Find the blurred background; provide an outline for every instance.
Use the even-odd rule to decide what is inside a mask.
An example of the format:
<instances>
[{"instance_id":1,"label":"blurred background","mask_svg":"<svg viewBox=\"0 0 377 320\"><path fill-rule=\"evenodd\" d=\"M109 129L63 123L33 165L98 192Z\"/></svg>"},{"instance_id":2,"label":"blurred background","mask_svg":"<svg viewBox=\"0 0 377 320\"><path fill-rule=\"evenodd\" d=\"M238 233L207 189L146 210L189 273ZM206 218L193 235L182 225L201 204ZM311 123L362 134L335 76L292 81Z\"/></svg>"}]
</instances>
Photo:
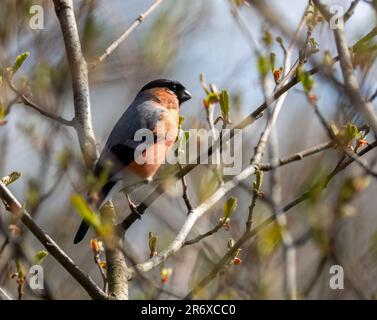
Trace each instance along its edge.
<instances>
[{"instance_id":1,"label":"blurred background","mask_svg":"<svg viewBox=\"0 0 377 320\"><path fill-rule=\"evenodd\" d=\"M165 0L119 47L107 60L89 72L93 125L99 147L103 146L112 127L145 83L156 78L169 78L178 80L188 88L194 97L182 106L181 113L186 118L182 128L208 128L203 100L206 95L199 80L200 73L204 74L207 82L229 91L231 102L231 120L235 125L264 101L254 44L245 32L245 26L260 45L267 29L273 37L282 36L288 45L289 40L254 9L235 1L225 0ZM377 297L377 247L376 182L373 177L366 188L354 195L342 210L341 195L348 182L361 176L361 168L353 164L333 180L326 191L307 202L294 207L288 214L288 227L294 239L299 239L296 246L297 285L298 297L305 299L369 299ZM26 206L40 226L54 239L83 270L101 284L102 278L94 262L89 243L93 233L79 245L73 246L73 237L81 219L70 203L70 196L75 193L85 194L85 178L80 150L74 130L49 120L14 99L14 95L4 82L0 87L0 104L12 106L0 128L0 177L19 170L23 176L9 187L13 193ZM20 53L29 51L30 55L15 77L15 84L34 101L50 112L71 119L73 115L73 102L70 76L60 28L51 1L3 0L0 4L0 60L2 67L11 66ZM130 299L174 299L183 297L226 254L228 238L238 239L242 234L250 203L253 177L231 192L238 200L238 206L231 219L229 231L222 229L199 243L185 247L159 267L130 282ZM279 230L273 225L244 245L240 256L242 263L228 268L197 296L206 299L285 299L283 280L284 273L283 248ZM153 1L95 0L73 0L84 53L88 62L92 61L142 13L151 5ZM182 186L178 184L154 203L141 220L136 222L126 235L125 250L133 262L143 262L149 258L148 232L158 235L157 251L161 251L173 240L186 218L187 210L181 196ZM278 120L277 129L280 158L329 140L308 102L299 85L290 90ZM0 206L0 286L17 297L17 283L10 275L16 271L15 258L21 256L26 269L30 265L33 255L43 247L19 222L20 235L8 228L14 223L4 207ZM283 205L296 198L325 173L334 168L340 156L338 151L330 149L278 169L281 181ZM50 255L41 262L45 272L46 291L41 292L25 287L25 299L88 299L88 295ZM326 117L340 125L347 121L347 101L330 82L320 76L315 76L319 107ZM350 46L376 26L376 11L369 1L360 1L346 27L346 35ZM198 205L216 189L219 183L210 166L198 166L188 177L188 191L194 205ZM272 1L265 1L291 31L296 30L308 1ZM375 43L356 67L363 93L368 97L376 90ZM249 163L265 122L260 120L244 130L242 156L244 166ZM320 50L315 56L319 62L326 49L336 56L334 40L327 24L321 23L313 33ZM189 239L212 228L223 215L223 201L219 203L199 220ZM345 270L345 290L333 290L329 287L330 265L341 264ZM40 4L44 10L44 30L34 30L29 27L30 6ZM254 214L255 225L271 214L269 207L262 201L257 204ZM115 200L116 209L123 215L128 214L124 196L120 195ZM275 40L270 50L276 53L278 67L283 64L283 53ZM162 283L160 273L163 268L172 268L172 274L167 283ZM352 1L326 1L341 6L347 10ZM269 192L267 173L261 191ZM373 150L366 159L374 160ZM298 50L293 51L293 60L297 58ZM336 65L335 76L341 75ZM267 151L263 162L269 161ZM221 112L216 105L216 115Z\"/></svg>"}]
</instances>

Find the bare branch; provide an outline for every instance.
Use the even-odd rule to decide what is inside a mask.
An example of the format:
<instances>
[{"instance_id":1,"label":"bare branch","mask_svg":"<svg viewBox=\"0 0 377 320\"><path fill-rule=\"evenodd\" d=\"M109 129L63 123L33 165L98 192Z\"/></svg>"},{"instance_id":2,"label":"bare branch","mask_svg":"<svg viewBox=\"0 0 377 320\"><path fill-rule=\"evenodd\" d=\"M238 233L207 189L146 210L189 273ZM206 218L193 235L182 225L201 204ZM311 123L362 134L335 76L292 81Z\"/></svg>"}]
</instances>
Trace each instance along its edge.
<instances>
[{"instance_id":1,"label":"bare branch","mask_svg":"<svg viewBox=\"0 0 377 320\"><path fill-rule=\"evenodd\" d=\"M128 300L128 281L131 279L132 273L127 266L124 255L121 249L119 249L123 247L123 239L116 239L118 242L118 246L112 247L110 246L106 247L105 254L106 252L107 270L107 278L109 289L109 299L118 300Z\"/></svg>"},{"instance_id":2,"label":"bare branch","mask_svg":"<svg viewBox=\"0 0 377 320\"><path fill-rule=\"evenodd\" d=\"M262 230L264 229L276 220L277 215L272 215L266 219L256 227L249 231L247 229L236 243L223 257L209 273L195 286L191 292L186 295L185 299L190 299L196 295L203 288L214 279L223 268L234 255L238 249ZM297 198L293 200L285 206L279 210L278 215L284 214L289 210L295 206L309 198L310 194L310 191L304 193ZM326 178L326 182L322 186L324 189L335 175L336 175L353 163L354 159L350 158L342 163L340 166L336 166L336 169L329 173ZM377 140L374 143L368 146L359 152L357 156L362 156L377 147Z\"/></svg>"},{"instance_id":3,"label":"bare branch","mask_svg":"<svg viewBox=\"0 0 377 320\"><path fill-rule=\"evenodd\" d=\"M33 102L21 92L17 89L11 79L7 79L9 86L13 92L17 94L17 95L22 101L24 105L28 106L42 115L63 125L70 126L74 126L74 122L72 120L68 120L61 117L55 115L46 111L35 103Z\"/></svg>"},{"instance_id":4,"label":"bare branch","mask_svg":"<svg viewBox=\"0 0 377 320\"><path fill-rule=\"evenodd\" d=\"M22 206L5 185L0 181L0 197L6 205L7 209L14 215L21 215L21 220L23 223L34 235L42 244L51 255L59 262L86 291L94 299L106 299L107 295L100 289L90 277L86 275L62 249L56 244L52 238L48 235L35 223L30 215Z\"/></svg>"},{"instance_id":5,"label":"bare branch","mask_svg":"<svg viewBox=\"0 0 377 320\"><path fill-rule=\"evenodd\" d=\"M322 114L319 110L317 103L313 101L310 99L308 99L315 112L321 123L327 132L328 136L335 142L338 147L342 148L343 152L348 156L352 158L355 162L369 174L374 177L377 177L377 173L372 170L366 163L355 154L347 149L347 146L342 145L342 142L337 138L332 129Z\"/></svg>"},{"instance_id":6,"label":"bare branch","mask_svg":"<svg viewBox=\"0 0 377 320\"><path fill-rule=\"evenodd\" d=\"M354 72L351 56L348 46L344 31L344 26L342 26L342 23L339 23L333 31L338 52L340 58L340 62L341 68L343 75L345 88L347 93L351 100L355 108L364 116L365 120L369 122L376 136L377 136L377 117L373 109L373 105L369 102L365 100L361 94L358 80ZM316 5L324 17L329 21L331 17L331 14L327 7L318 0L314 0L315 5Z\"/></svg>"},{"instance_id":7,"label":"bare branch","mask_svg":"<svg viewBox=\"0 0 377 320\"><path fill-rule=\"evenodd\" d=\"M299 152L293 154L289 156L281 158L274 163L265 164L261 164L260 166L260 170L265 171L269 171L275 168L286 165L293 162L302 160L303 159L307 157L333 147L334 143L331 141L329 141L312 147Z\"/></svg>"},{"instance_id":8,"label":"bare branch","mask_svg":"<svg viewBox=\"0 0 377 320\"><path fill-rule=\"evenodd\" d=\"M6 290L0 287L0 300L14 300Z\"/></svg>"},{"instance_id":9,"label":"bare branch","mask_svg":"<svg viewBox=\"0 0 377 320\"><path fill-rule=\"evenodd\" d=\"M193 207L190 198L188 194L188 188L186 178L184 175L181 179L182 184L183 194L182 196L188 211L189 214L193 209Z\"/></svg>"},{"instance_id":10,"label":"bare branch","mask_svg":"<svg viewBox=\"0 0 377 320\"><path fill-rule=\"evenodd\" d=\"M212 235L218 231L223 227L227 220L223 219L221 220L220 220L216 226L207 232L196 237L190 240L185 241L181 247L194 244L199 242L205 238L206 238Z\"/></svg>"},{"instance_id":11,"label":"bare branch","mask_svg":"<svg viewBox=\"0 0 377 320\"><path fill-rule=\"evenodd\" d=\"M92 168L98 157L98 152L95 137L92 126L91 113L90 96L87 65L84 57L82 51L75 18L72 0L53 0L57 16L59 20L64 40L67 57L71 73L74 102L75 114L74 122L83 156L87 167Z\"/></svg>"},{"instance_id":12,"label":"bare branch","mask_svg":"<svg viewBox=\"0 0 377 320\"><path fill-rule=\"evenodd\" d=\"M255 165L250 165L245 169L238 175L231 180L225 183L213 194L205 201L192 211L187 218L181 229L177 235L172 243L164 250L154 257L144 263L136 265L136 268L143 272L149 271L160 264L164 261L171 255L177 252L182 246L184 241L198 219L213 206L222 199L222 197L239 184L239 182L247 178L252 175L255 171Z\"/></svg>"},{"instance_id":13,"label":"bare branch","mask_svg":"<svg viewBox=\"0 0 377 320\"><path fill-rule=\"evenodd\" d=\"M146 11L138 16L122 35L109 46L100 57L97 58L94 62L90 64L89 68L95 68L98 64L102 62L121 44L132 32L136 27L140 25L145 18L150 14L161 4L163 0L156 0Z\"/></svg>"}]
</instances>

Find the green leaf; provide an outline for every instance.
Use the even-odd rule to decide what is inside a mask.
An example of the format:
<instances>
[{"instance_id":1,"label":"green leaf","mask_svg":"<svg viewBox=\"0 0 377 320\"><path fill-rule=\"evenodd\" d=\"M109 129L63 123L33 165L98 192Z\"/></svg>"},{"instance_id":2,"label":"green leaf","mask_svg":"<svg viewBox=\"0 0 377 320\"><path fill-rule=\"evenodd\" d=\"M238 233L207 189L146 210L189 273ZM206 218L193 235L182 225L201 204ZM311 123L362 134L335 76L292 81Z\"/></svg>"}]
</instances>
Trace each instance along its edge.
<instances>
[{"instance_id":1,"label":"green leaf","mask_svg":"<svg viewBox=\"0 0 377 320\"><path fill-rule=\"evenodd\" d=\"M313 38L310 38L308 43L311 51L313 53L317 53L319 50L319 46L315 39L316 38L311 37Z\"/></svg>"},{"instance_id":2,"label":"green leaf","mask_svg":"<svg viewBox=\"0 0 377 320\"><path fill-rule=\"evenodd\" d=\"M40 186L36 179L30 179L28 182L28 187L26 191L26 200L29 205L34 206L39 202L41 194L40 193Z\"/></svg>"},{"instance_id":3,"label":"green leaf","mask_svg":"<svg viewBox=\"0 0 377 320\"><path fill-rule=\"evenodd\" d=\"M0 180L4 185L8 185L12 183L21 177L21 173L19 172L15 171L10 174L9 175L2 178Z\"/></svg>"},{"instance_id":4,"label":"green leaf","mask_svg":"<svg viewBox=\"0 0 377 320\"><path fill-rule=\"evenodd\" d=\"M263 31L262 40L266 47L268 47L272 45L273 43L273 36L271 32L267 29L264 29Z\"/></svg>"},{"instance_id":5,"label":"green leaf","mask_svg":"<svg viewBox=\"0 0 377 320\"><path fill-rule=\"evenodd\" d=\"M74 207L81 217L88 225L92 226L101 237L105 238L113 233L113 228L112 219L108 218L114 213L114 209L110 205L105 204L101 210L103 217L103 221L97 213L93 211L85 200L81 195L76 194L71 196L71 201Z\"/></svg>"},{"instance_id":6,"label":"green leaf","mask_svg":"<svg viewBox=\"0 0 377 320\"><path fill-rule=\"evenodd\" d=\"M299 70L298 68L298 76L301 83L305 92L307 93L311 91L313 89L314 85L314 80L311 74L307 72L300 68Z\"/></svg>"},{"instance_id":7,"label":"green leaf","mask_svg":"<svg viewBox=\"0 0 377 320\"><path fill-rule=\"evenodd\" d=\"M245 0L233 0L234 5L241 7L242 6L245 4Z\"/></svg>"},{"instance_id":8,"label":"green leaf","mask_svg":"<svg viewBox=\"0 0 377 320\"><path fill-rule=\"evenodd\" d=\"M340 131L337 125L333 122L331 122L330 127L332 131L335 136L338 136Z\"/></svg>"},{"instance_id":9,"label":"green leaf","mask_svg":"<svg viewBox=\"0 0 377 320\"><path fill-rule=\"evenodd\" d=\"M324 63L326 67L331 68L333 67L334 63L333 57L332 56L330 52L326 50L324 54Z\"/></svg>"},{"instance_id":10,"label":"green leaf","mask_svg":"<svg viewBox=\"0 0 377 320\"><path fill-rule=\"evenodd\" d=\"M260 188L262 184L263 178L263 171L261 171L257 166L255 173L255 181L253 183L253 189L255 192L259 192Z\"/></svg>"},{"instance_id":11,"label":"green leaf","mask_svg":"<svg viewBox=\"0 0 377 320\"><path fill-rule=\"evenodd\" d=\"M60 151L57 157L57 161L59 165L60 170L65 171L68 169L72 156L71 151L67 148L66 147L61 151Z\"/></svg>"},{"instance_id":12,"label":"green leaf","mask_svg":"<svg viewBox=\"0 0 377 320\"><path fill-rule=\"evenodd\" d=\"M34 263L41 263L48 254L49 253L45 250L41 250L39 251L34 255L34 259L32 259L36 262Z\"/></svg>"},{"instance_id":13,"label":"green leaf","mask_svg":"<svg viewBox=\"0 0 377 320\"><path fill-rule=\"evenodd\" d=\"M157 237L157 236L151 232L149 232L148 238L149 236L148 242L149 248L152 256L154 255L152 254L156 251Z\"/></svg>"},{"instance_id":14,"label":"green leaf","mask_svg":"<svg viewBox=\"0 0 377 320\"><path fill-rule=\"evenodd\" d=\"M12 69L12 73L15 74L22 65L27 58L29 57L30 53L27 51L17 56L17 57L14 64L13 63Z\"/></svg>"},{"instance_id":15,"label":"green leaf","mask_svg":"<svg viewBox=\"0 0 377 320\"><path fill-rule=\"evenodd\" d=\"M257 247L258 251L262 256L266 257L272 254L277 247L278 247L281 242L281 233L279 228L277 224L273 223L266 228L261 231L257 240Z\"/></svg>"},{"instance_id":16,"label":"green leaf","mask_svg":"<svg viewBox=\"0 0 377 320\"><path fill-rule=\"evenodd\" d=\"M181 128L185 120L185 117L180 115L179 118L179 123L178 127Z\"/></svg>"},{"instance_id":17,"label":"green leaf","mask_svg":"<svg viewBox=\"0 0 377 320\"><path fill-rule=\"evenodd\" d=\"M267 75L271 68L270 65L270 59L265 56L261 55L258 56L257 64L258 70L261 76L263 77L267 76Z\"/></svg>"},{"instance_id":18,"label":"green leaf","mask_svg":"<svg viewBox=\"0 0 377 320\"><path fill-rule=\"evenodd\" d=\"M97 230L101 230L101 221L99 215L92 211L90 208L88 204L81 195L76 194L71 196L71 201L74 207L79 214L82 219L88 224L92 226Z\"/></svg>"},{"instance_id":19,"label":"green leaf","mask_svg":"<svg viewBox=\"0 0 377 320\"><path fill-rule=\"evenodd\" d=\"M357 126L351 123L348 123L346 126L344 135L344 139L347 144L358 137L358 130Z\"/></svg>"},{"instance_id":20,"label":"green leaf","mask_svg":"<svg viewBox=\"0 0 377 320\"><path fill-rule=\"evenodd\" d=\"M230 217L237 207L237 198L233 197L231 197L225 202L224 207L224 221L226 221L226 219L230 218Z\"/></svg>"},{"instance_id":21,"label":"green leaf","mask_svg":"<svg viewBox=\"0 0 377 320\"><path fill-rule=\"evenodd\" d=\"M359 177L348 177L344 182L341 188L339 197L339 201L343 204L352 200L355 194L359 193L366 189L369 185L370 181L370 177L366 176L361 176Z\"/></svg>"},{"instance_id":22,"label":"green leaf","mask_svg":"<svg viewBox=\"0 0 377 320\"><path fill-rule=\"evenodd\" d=\"M273 52L271 52L270 55L270 63L271 71L273 72L275 70L276 60L276 54Z\"/></svg>"},{"instance_id":23,"label":"green leaf","mask_svg":"<svg viewBox=\"0 0 377 320\"><path fill-rule=\"evenodd\" d=\"M6 109L5 105L0 102L0 120L3 120L6 116Z\"/></svg>"},{"instance_id":24,"label":"green leaf","mask_svg":"<svg viewBox=\"0 0 377 320\"><path fill-rule=\"evenodd\" d=\"M205 97L204 102L204 104L207 109L209 105L215 103L219 101L219 98L217 93L211 92Z\"/></svg>"},{"instance_id":25,"label":"green leaf","mask_svg":"<svg viewBox=\"0 0 377 320\"><path fill-rule=\"evenodd\" d=\"M230 110L230 103L229 94L226 90L222 90L219 97L219 102L221 111L223 118L227 120L229 118Z\"/></svg>"},{"instance_id":26,"label":"green leaf","mask_svg":"<svg viewBox=\"0 0 377 320\"><path fill-rule=\"evenodd\" d=\"M190 137L190 131L185 131L183 132L184 136L184 142L185 142L189 141Z\"/></svg>"},{"instance_id":27,"label":"green leaf","mask_svg":"<svg viewBox=\"0 0 377 320\"><path fill-rule=\"evenodd\" d=\"M15 263L16 263L16 267L18 275L18 278L21 279L25 278L25 274L26 274L24 265L23 264L21 260L17 259Z\"/></svg>"}]
</instances>

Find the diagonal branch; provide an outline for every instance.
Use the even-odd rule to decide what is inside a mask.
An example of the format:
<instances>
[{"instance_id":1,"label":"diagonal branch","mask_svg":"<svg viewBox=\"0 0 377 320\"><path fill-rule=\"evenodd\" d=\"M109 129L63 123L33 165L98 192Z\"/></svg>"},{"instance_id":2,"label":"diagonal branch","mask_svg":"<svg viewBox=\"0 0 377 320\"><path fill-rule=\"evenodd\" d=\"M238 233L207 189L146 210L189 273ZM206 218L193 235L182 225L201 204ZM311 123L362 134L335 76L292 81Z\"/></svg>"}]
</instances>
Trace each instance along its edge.
<instances>
[{"instance_id":1,"label":"diagonal branch","mask_svg":"<svg viewBox=\"0 0 377 320\"><path fill-rule=\"evenodd\" d=\"M132 32L138 26L142 23L143 20L157 8L157 6L161 4L163 0L156 0L145 12L139 15L127 29L127 30L122 33L120 37L116 40L108 47L106 49L102 55L97 58L94 62L90 64L90 69L94 68L100 63L104 61Z\"/></svg>"},{"instance_id":2,"label":"diagonal branch","mask_svg":"<svg viewBox=\"0 0 377 320\"><path fill-rule=\"evenodd\" d=\"M21 220L23 223L34 235L42 244L51 255L59 262L86 291L94 299L106 299L107 295L102 291L90 277L86 275L62 249L56 244L54 240L39 227L33 220L29 213L27 212L4 184L0 181L0 197L10 212L15 215L21 215Z\"/></svg>"},{"instance_id":3,"label":"diagonal branch","mask_svg":"<svg viewBox=\"0 0 377 320\"><path fill-rule=\"evenodd\" d=\"M305 158L331 148L334 146L334 142L330 141L323 143L319 144L304 150L293 154L279 159L272 163L261 164L258 168L262 171L269 171L275 169L293 162L299 161ZM225 221L221 221L212 228L212 229L207 232L200 235L190 240L186 240L182 246L191 245L197 243L205 238L210 236L217 232L224 225Z\"/></svg>"},{"instance_id":4,"label":"diagonal branch","mask_svg":"<svg viewBox=\"0 0 377 320\"><path fill-rule=\"evenodd\" d=\"M311 189L304 193L286 205L278 211L276 215L272 215L266 219L253 229L249 231L247 229L236 243L223 257L207 275L195 286L191 292L186 295L185 299L190 299L193 297L212 281L219 273L232 257L233 257L237 250L249 240L255 236L262 230L269 226L272 223L276 221L277 216L284 214L292 208L309 198L311 193ZM350 158L338 166L331 172L327 175L325 183L321 184L322 188L326 188L328 184L335 176L346 168L355 161L354 159ZM374 143L366 147L358 153L360 157L377 147L377 140ZM316 188L319 186L316 184L311 188Z\"/></svg>"},{"instance_id":5,"label":"diagonal branch","mask_svg":"<svg viewBox=\"0 0 377 320\"><path fill-rule=\"evenodd\" d=\"M55 116L55 115L46 111L42 108L32 101L21 92L18 90L14 84L11 79L7 80L7 81L12 91L17 94L17 95L22 101L24 105L28 106L42 115L63 125L70 126L74 126L74 122L72 120L68 120L63 118L59 116Z\"/></svg>"},{"instance_id":6,"label":"diagonal branch","mask_svg":"<svg viewBox=\"0 0 377 320\"><path fill-rule=\"evenodd\" d=\"M343 76L345 89L351 101L356 109L364 116L365 120L369 122L376 136L377 136L377 117L373 109L373 105L369 101L365 101L360 91L359 83L355 74L354 71L350 53L344 31L344 23L339 23L333 30L337 49L340 59L340 63ZM328 22L331 18L331 14L327 7L318 0L313 1Z\"/></svg>"}]
</instances>

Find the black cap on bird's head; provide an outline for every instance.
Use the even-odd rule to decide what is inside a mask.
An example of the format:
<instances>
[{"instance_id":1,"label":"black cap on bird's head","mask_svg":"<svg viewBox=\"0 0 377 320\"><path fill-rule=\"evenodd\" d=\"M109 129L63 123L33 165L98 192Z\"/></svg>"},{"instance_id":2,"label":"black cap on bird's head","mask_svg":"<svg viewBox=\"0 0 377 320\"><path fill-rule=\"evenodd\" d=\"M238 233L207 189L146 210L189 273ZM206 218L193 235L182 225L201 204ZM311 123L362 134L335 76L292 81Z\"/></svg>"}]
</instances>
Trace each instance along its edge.
<instances>
[{"instance_id":1,"label":"black cap on bird's head","mask_svg":"<svg viewBox=\"0 0 377 320\"><path fill-rule=\"evenodd\" d=\"M143 87L140 91L141 92L145 90L156 88L166 88L174 92L178 99L180 104L188 100L192 97L190 93L180 82L166 79L158 79L150 82Z\"/></svg>"}]
</instances>

